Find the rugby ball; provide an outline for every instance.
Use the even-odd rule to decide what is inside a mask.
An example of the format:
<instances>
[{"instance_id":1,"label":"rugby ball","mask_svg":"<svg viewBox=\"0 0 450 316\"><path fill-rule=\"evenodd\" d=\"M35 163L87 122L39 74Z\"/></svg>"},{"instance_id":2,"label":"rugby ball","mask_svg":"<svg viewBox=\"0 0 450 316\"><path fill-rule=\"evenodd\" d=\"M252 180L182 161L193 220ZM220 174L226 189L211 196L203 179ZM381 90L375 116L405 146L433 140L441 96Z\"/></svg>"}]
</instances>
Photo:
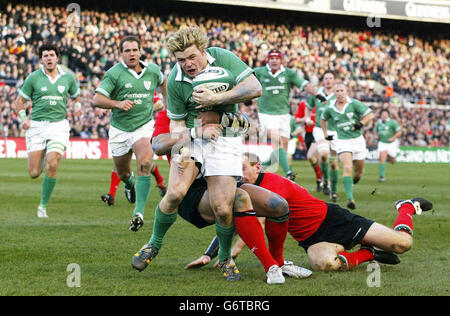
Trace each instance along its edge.
<instances>
[{"instance_id":1,"label":"rugby ball","mask_svg":"<svg viewBox=\"0 0 450 316\"><path fill-rule=\"evenodd\" d=\"M210 67L200 72L192 81L192 85L195 92L196 91L202 88L206 88L211 90L216 93L220 93L231 89L234 85L235 78L229 71L221 67Z\"/></svg>"}]
</instances>

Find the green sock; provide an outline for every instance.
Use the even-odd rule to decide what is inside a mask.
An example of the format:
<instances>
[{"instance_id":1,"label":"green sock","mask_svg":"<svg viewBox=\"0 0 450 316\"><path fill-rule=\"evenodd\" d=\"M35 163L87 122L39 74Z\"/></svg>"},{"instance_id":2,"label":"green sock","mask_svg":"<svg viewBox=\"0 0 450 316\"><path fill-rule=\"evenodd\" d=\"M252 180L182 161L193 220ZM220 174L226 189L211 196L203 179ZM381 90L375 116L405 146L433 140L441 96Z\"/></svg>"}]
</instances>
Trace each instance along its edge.
<instances>
[{"instance_id":1,"label":"green sock","mask_svg":"<svg viewBox=\"0 0 450 316\"><path fill-rule=\"evenodd\" d=\"M320 166L323 176L323 180L326 182L328 181L329 177L329 173L328 168L329 164L328 161L326 162L321 161Z\"/></svg>"},{"instance_id":2,"label":"green sock","mask_svg":"<svg viewBox=\"0 0 450 316\"><path fill-rule=\"evenodd\" d=\"M332 169L330 170L331 188L331 192L333 193L337 193L338 177L338 173L337 169L336 171Z\"/></svg>"},{"instance_id":3,"label":"green sock","mask_svg":"<svg viewBox=\"0 0 450 316\"><path fill-rule=\"evenodd\" d=\"M285 174L292 172L292 171L289 165L288 160L287 154L284 148L279 148L278 151L279 162Z\"/></svg>"},{"instance_id":4,"label":"green sock","mask_svg":"<svg viewBox=\"0 0 450 316\"><path fill-rule=\"evenodd\" d=\"M43 180L42 188L40 204L39 206L43 208L47 208L48 203L50 199L51 195L56 183L57 178L51 178L46 175L45 174L44 182Z\"/></svg>"},{"instance_id":5,"label":"green sock","mask_svg":"<svg viewBox=\"0 0 450 316\"><path fill-rule=\"evenodd\" d=\"M136 204L135 208L133 212L133 216L137 214L137 213L141 213L143 216L145 207L147 201L151 186L151 177L149 176L137 176L136 185L135 190L136 188Z\"/></svg>"},{"instance_id":6,"label":"green sock","mask_svg":"<svg viewBox=\"0 0 450 316\"><path fill-rule=\"evenodd\" d=\"M353 200L353 178L349 176L343 176L342 179L343 186L346 194L347 199L349 199Z\"/></svg>"},{"instance_id":7,"label":"green sock","mask_svg":"<svg viewBox=\"0 0 450 316\"><path fill-rule=\"evenodd\" d=\"M153 228L153 232L151 237L149 243L153 244L158 251L162 247L163 239L166 233L171 226L176 220L177 216L177 211L171 214L167 214L163 213L160 209L159 204L158 204L155 211L155 216Z\"/></svg>"},{"instance_id":8,"label":"green sock","mask_svg":"<svg viewBox=\"0 0 450 316\"><path fill-rule=\"evenodd\" d=\"M223 262L225 261L229 258L231 258L231 250L232 242L234 234L234 225L230 227L224 227L220 225L220 224L216 222L216 234L218 238L219 242L219 249L218 256L219 262Z\"/></svg>"},{"instance_id":9,"label":"green sock","mask_svg":"<svg viewBox=\"0 0 450 316\"><path fill-rule=\"evenodd\" d=\"M126 187L129 188L133 187L133 186L135 183L135 178L134 173L131 173L131 176L127 179L123 181Z\"/></svg>"},{"instance_id":10,"label":"green sock","mask_svg":"<svg viewBox=\"0 0 450 316\"><path fill-rule=\"evenodd\" d=\"M277 151L272 151L270 156L269 159L261 163L264 168L266 168L270 166L276 162L278 162Z\"/></svg>"},{"instance_id":11,"label":"green sock","mask_svg":"<svg viewBox=\"0 0 450 316\"><path fill-rule=\"evenodd\" d=\"M379 167L379 177L382 178L380 177L384 178L385 176L385 172L386 166L385 164L381 164L380 162Z\"/></svg>"}]
</instances>

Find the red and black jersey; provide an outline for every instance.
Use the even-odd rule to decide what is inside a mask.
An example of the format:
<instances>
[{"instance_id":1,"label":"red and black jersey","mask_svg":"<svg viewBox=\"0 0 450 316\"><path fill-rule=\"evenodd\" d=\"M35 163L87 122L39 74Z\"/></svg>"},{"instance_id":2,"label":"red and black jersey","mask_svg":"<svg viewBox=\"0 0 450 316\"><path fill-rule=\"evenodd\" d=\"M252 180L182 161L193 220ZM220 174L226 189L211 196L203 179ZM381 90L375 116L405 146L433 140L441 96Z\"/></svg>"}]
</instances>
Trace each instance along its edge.
<instances>
[{"instance_id":1,"label":"red and black jersey","mask_svg":"<svg viewBox=\"0 0 450 316\"><path fill-rule=\"evenodd\" d=\"M158 112L158 113L155 120L154 131L151 138L153 138L161 134L171 133L170 132L170 120L167 115L167 109L165 109ZM169 163L170 165L171 156L172 155L166 155Z\"/></svg>"},{"instance_id":2,"label":"red and black jersey","mask_svg":"<svg viewBox=\"0 0 450 316\"><path fill-rule=\"evenodd\" d=\"M315 232L316 232L322 222L325 218L327 213L327 204L323 201L311 195L306 189L295 183L277 174L271 173L263 173L261 172L255 184L279 195L285 199L288 203L290 212L288 231L296 241L302 241L307 239Z\"/></svg>"}]
</instances>

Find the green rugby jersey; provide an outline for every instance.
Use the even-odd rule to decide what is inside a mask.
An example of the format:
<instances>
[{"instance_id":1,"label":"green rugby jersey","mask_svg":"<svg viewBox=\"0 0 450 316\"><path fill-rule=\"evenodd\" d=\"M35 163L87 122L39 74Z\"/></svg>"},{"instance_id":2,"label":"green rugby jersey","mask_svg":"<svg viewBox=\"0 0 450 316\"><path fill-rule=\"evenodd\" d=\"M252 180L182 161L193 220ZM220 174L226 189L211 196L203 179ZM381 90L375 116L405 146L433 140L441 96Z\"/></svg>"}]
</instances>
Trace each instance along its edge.
<instances>
[{"instance_id":1,"label":"green rugby jersey","mask_svg":"<svg viewBox=\"0 0 450 316\"><path fill-rule=\"evenodd\" d=\"M185 120L188 128L194 127L194 119L198 116L200 111L195 108L199 105L193 100L192 95L193 90L192 83L192 79L182 70L181 66L177 63L168 76L167 85L167 115L172 120ZM209 66L221 67L227 70L233 74L235 78L235 86L252 74L253 70L234 54L224 49L216 47L211 47L206 49L206 53L207 61ZM238 112L238 104L231 104L229 105L213 106L207 109L201 111L211 110L219 113L228 112Z\"/></svg>"},{"instance_id":2,"label":"green rugby jersey","mask_svg":"<svg viewBox=\"0 0 450 316\"><path fill-rule=\"evenodd\" d=\"M258 99L258 109L259 113L274 115L281 115L290 113L289 97L292 86L296 86L302 89L310 82L300 77L295 70L281 66L280 70L273 74L268 64L266 66L254 68L255 74L262 86L262 94Z\"/></svg>"},{"instance_id":3,"label":"green rugby jersey","mask_svg":"<svg viewBox=\"0 0 450 316\"><path fill-rule=\"evenodd\" d=\"M371 109L359 101L353 98L347 97L347 102L344 106L342 110L339 110L336 105L336 99L330 101L327 107L322 111L321 119L329 121L333 121L339 139L349 139L356 138L362 135L362 130L353 130L354 124L360 122L360 119L370 113Z\"/></svg>"},{"instance_id":4,"label":"green rugby jersey","mask_svg":"<svg viewBox=\"0 0 450 316\"><path fill-rule=\"evenodd\" d=\"M32 110L30 119L36 121L43 121L56 122L65 119L67 106L67 94L73 99L77 97L80 93L79 85L75 77L71 74L65 71L59 66L57 66L59 74L52 80L45 72L42 66L37 70L28 75L21 86L18 91L19 95L25 99L32 102Z\"/></svg>"},{"instance_id":5,"label":"green rugby jersey","mask_svg":"<svg viewBox=\"0 0 450 316\"><path fill-rule=\"evenodd\" d=\"M385 143L389 143L389 138L390 138L402 128L400 126L395 120L389 119L385 122L384 122L380 119L377 123L375 129L378 135L379 139L379 141Z\"/></svg>"},{"instance_id":6,"label":"green rugby jersey","mask_svg":"<svg viewBox=\"0 0 450 316\"><path fill-rule=\"evenodd\" d=\"M321 95L328 101L322 102L313 95L309 95L306 101L306 106L312 111L315 106L316 110L316 118L315 127L321 128L321 123L320 121L321 115L323 111L331 100L333 100L336 98L333 92L328 95L326 93L324 87L319 87L317 95ZM330 120L329 119L327 126L327 130L331 131L335 131L334 121Z\"/></svg>"},{"instance_id":7,"label":"green rugby jersey","mask_svg":"<svg viewBox=\"0 0 450 316\"><path fill-rule=\"evenodd\" d=\"M164 76L156 64L140 61L143 70L138 74L133 70L128 68L124 62L118 63L108 70L99 86L95 91L113 100L121 101L126 100L132 100L135 104L128 112L120 109L112 109L110 124L117 129L128 132L132 132L138 129L147 123L152 119L154 91L164 82Z\"/></svg>"}]
</instances>

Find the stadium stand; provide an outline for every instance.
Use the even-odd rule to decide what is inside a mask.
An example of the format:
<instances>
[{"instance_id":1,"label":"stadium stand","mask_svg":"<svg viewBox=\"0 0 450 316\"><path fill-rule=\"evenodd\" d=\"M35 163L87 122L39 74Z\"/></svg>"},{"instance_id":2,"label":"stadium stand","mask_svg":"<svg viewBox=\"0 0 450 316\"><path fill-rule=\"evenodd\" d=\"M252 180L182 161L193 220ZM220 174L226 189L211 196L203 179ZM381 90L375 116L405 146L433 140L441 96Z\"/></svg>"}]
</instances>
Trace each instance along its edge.
<instances>
[{"instance_id":1,"label":"stadium stand","mask_svg":"<svg viewBox=\"0 0 450 316\"><path fill-rule=\"evenodd\" d=\"M428 146L449 146L448 126L450 98L450 40L444 36L429 40L418 35L390 34L365 30L357 30L346 27L319 27L314 25L285 23L278 21L257 22L240 17L222 18L168 14L164 15L129 10L106 11L96 8L83 9L79 20L63 7L51 6L40 6L28 3L16 4L0 2L0 136L23 136L12 105L18 87L26 76L38 67L37 47L45 41L56 42L62 53L61 62L75 73L82 86L84 112L82 117L75 118L71 106L68 111L72 136L86 138L106 138L110 112L92 107L93 92L106 70L120 59L116 47L122 35L138 34L142 41L145 58L160 65L164 73L168 74L175 61L165 46L165 40L170 33L183 25L196 24L204 26L211 39L210 45L223 47L232 51L252 67L263 65L268 50L274 46L285 54L285 62L287 66L295 69L312 82L318 84L322 74L329 69L335 70L348 84L351 89L351 95L371 105L377 111L383 107L389 107L393 115L406 128L401 140L401 145ZM257 121L257 106L253 103L249 105L241 105L241 109L247 112L256 127ZM373 128L365 131L369 146L375 143ZM293 109L305 95L297 91L293 95Z\"/></svg>"}]
</instances>

